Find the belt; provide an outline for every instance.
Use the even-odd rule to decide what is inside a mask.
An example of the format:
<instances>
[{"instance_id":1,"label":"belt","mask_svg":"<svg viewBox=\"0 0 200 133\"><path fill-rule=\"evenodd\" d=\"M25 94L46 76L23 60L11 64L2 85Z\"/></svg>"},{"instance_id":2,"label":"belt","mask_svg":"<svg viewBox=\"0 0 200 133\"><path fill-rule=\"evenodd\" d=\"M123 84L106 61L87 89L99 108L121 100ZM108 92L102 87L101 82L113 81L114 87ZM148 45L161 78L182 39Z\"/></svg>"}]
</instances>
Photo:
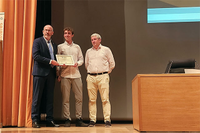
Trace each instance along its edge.
<instances>
[{"instance_id":1,"label":"belt","mask_svg":"<svg viewBox=\"0 0 200 133\"><path fill-rule=\"evenodd\" d=\"M108 73L109 72L104 72L100 73L87 73L90 75L97 76L95 75L100 75Z\"/></svg>"}]
</instances>

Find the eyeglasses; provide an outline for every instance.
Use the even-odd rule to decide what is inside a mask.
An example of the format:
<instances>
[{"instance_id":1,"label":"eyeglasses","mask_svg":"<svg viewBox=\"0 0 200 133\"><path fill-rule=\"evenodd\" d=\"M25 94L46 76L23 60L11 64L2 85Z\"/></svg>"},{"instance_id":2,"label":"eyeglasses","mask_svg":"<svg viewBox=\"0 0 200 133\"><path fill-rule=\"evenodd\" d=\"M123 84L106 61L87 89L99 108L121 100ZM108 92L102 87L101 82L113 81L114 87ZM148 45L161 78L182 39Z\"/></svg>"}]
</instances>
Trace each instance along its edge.
<instances>
[{"instance_id":1,"label":"eyeglasses","mask_svg":"<svg viewBox=\"0 0 200 133\"><path fill-rule=\"evenodd\" d=\"M44 29L44 31L49 32L53 31L52 30Z\"/></svg>"}]
</instances>

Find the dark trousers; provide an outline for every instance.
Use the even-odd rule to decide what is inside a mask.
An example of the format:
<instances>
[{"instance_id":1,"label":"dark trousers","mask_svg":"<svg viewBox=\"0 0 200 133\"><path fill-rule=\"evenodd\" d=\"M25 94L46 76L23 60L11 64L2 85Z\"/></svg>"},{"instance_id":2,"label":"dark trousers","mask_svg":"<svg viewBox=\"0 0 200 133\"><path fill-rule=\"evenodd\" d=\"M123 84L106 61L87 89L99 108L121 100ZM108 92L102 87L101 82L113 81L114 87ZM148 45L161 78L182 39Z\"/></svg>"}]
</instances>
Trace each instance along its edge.
<instances>
[{"instance_id":1,"label":"dark trousers","mask_svg":"<svg viewBox=\"0 0 200 133\"><path fill-rule=\"evenodd\" d=\"M32 107L32 115L31 113L32 122L38 122L40 118L40 106L42 95L42 94L45 90L46 98L46 102L45 100L46 106L46 111L47 117L46 115L46 120L49 121L53 120L53 98L54 94L55 78L55 74L52 68L48 76L34 76L33 79L33 90Z\"/></svg>"}]
</instances>

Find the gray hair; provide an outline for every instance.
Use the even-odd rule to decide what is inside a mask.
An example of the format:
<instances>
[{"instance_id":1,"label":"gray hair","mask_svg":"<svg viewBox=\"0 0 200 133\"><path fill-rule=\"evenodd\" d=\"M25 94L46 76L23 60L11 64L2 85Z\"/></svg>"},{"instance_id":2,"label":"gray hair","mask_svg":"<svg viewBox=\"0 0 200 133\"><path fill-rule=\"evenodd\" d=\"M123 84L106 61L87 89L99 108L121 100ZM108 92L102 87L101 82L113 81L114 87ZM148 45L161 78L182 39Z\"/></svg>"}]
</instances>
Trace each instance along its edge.
<instances>
[{"instance_id":1,"label":"gray hair","mask_svg":"<svg viewBox=\"0 0 200 133\"><path fill-rule=\"evenodd\" d=\"M94 33L90 36L93 37L94 37L94 36L98 38L99 39L101 39L101 37L98 33Z\"/></svg>"},{"instance_id":2,"label":"gray hair","mask_svg":"<svg viewBox=\"0 0 200 133\"><path fill-rule=\"evenodd\" d=\"M43 31L46 26L50 26L52 29L52 31L54 31L52 26L50 25L46 25L43 27Z\"/></svg>"}]
</instances>

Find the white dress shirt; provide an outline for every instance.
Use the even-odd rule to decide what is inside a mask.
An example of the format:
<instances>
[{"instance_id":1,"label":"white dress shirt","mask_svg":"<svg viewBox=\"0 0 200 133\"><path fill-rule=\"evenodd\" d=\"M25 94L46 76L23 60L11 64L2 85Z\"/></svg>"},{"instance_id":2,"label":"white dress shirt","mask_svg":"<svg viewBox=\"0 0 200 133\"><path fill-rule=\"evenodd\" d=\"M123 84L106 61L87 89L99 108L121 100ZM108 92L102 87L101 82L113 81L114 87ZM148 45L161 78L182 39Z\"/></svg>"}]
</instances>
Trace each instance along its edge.
<instances>
[{"instance_id":1,"label":"white dress shirt","mask_svg":"<svg viewBox=\"0 0 200 133\"><path fill-rule=\"evenodd\" d=\"M80 46L72 42L72 44L68 44L66 41L63 43L58 45L58 50L57 54L64 55L72 55L74 62L75 64L77 61L79 67L80 66L82 65L84 61L83 60L83 56ZM57 67L57 75L66 78L80 78L81 76L80 72L79 71L78 67L68 66L63 67L63 66L61 67Z\"/></svg>"},{"instance_id":2,"label":"white dress shirt","mask_svg":"<svg viewBox=\"0 0 200 133\"><path fill-rule=\"evenodd\" d=\"M85 58L85 66L87 70L88 73L99 73L106 72L110 73L115 66L115 63L113 55L110 49L110 48L107 47L100 44L98 48L98 49L93 48L93 47L87 50Z\"/></svg>"}]
</instances>

